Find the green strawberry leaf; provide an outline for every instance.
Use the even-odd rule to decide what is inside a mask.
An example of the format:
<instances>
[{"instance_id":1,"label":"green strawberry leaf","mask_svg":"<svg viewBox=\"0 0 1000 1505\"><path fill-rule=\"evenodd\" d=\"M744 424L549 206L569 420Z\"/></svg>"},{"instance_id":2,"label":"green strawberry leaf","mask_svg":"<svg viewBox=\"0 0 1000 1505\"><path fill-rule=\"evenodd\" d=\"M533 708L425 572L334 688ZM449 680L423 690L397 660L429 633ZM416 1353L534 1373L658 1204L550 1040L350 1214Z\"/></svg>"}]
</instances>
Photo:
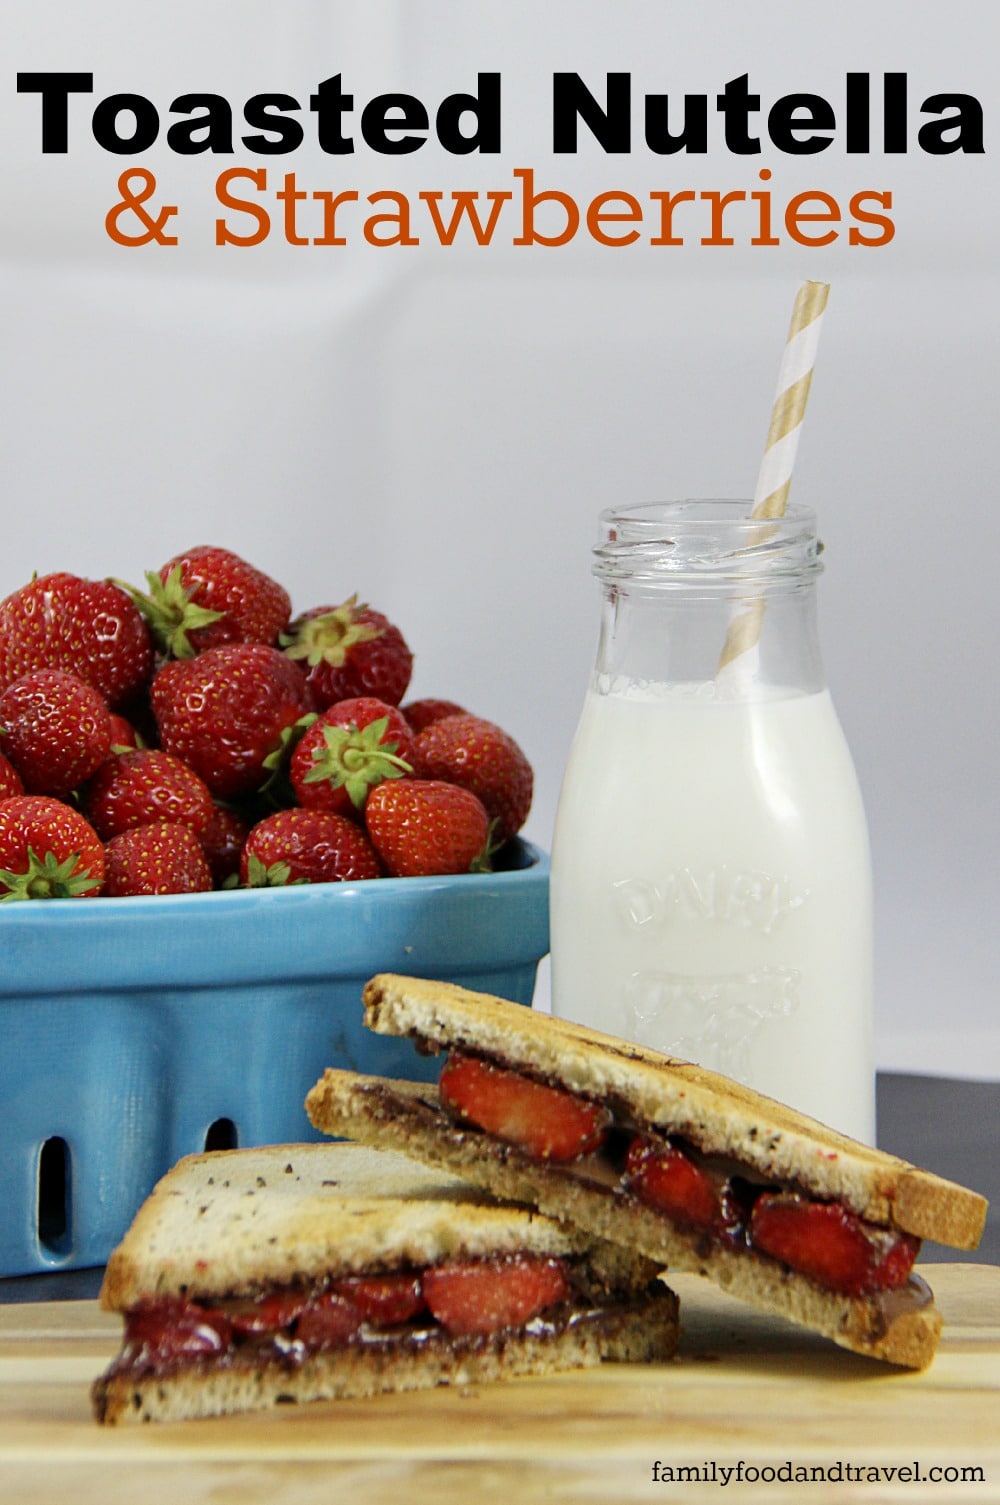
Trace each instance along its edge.
<instances>
[{"instance_id":1,"label":"green strawberry leaf","mask_svg":"<svg viewBox=\"0 0 1000 1505\"><path fill-rule=\"evenodd\" d=\"M323 729L324 746L313 749L313 766L304 777L304 783L328 783L334 788L344 787L356 809L362 809L371 788L388 778L400 778L412 771L412 765L397 755L398 742L381 742L390 720L386 715L359 729L354 723L346 727L325 725Z\"/></svg>"},{"instance_id":2,"label":"green strawberry leaf","mask_svg":"<svg viewBox=\"0 0 1000 1505\"><path fill-rule=\"evenodd\" d=\"M88 869L80 867L81 854L72 854L61 862L54 852L48 851L41 860L30 846L28 852L28 868L22 873L0 869L0 885L9 891L0 895L0 902L36 899L76 897L101 888L100 880L93 878Z\"/></svg>"}]
</instances>

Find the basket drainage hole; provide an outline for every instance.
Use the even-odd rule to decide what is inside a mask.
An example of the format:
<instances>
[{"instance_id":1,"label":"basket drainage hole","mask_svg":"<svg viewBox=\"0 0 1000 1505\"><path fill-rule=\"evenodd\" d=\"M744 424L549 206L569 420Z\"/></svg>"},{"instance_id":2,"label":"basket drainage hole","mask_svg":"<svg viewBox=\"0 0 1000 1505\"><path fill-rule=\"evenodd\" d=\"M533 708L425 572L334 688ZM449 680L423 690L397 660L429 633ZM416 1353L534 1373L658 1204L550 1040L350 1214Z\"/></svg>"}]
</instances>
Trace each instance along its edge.
<instances>
[{"instance_id":1,"label":"basket drainage hole","mask_svg":"<svg viewBox=\"0 0 1000 1505\"><path fill-rule=\"evenodd\" d=\"M206 1133L204 1147L206 1151L230 1150L238 1147L238 1133L236 1125L231 1119L222 1117L211 1123Z\"/></svg>"},{"instance_id":2,"label":"basket drainage hole","mask_svg":"<svg viewBox=\"0 0 1000 1505\"><path fill-rule=\"evenodd\" d=\"M71 1245L71 1194L70 1149L63 1137L53 1136L42 1144L39 1157L38 1174L37 1228L39 1242L51 1253L59 1255L69 1252Z\"/></svg>"}]
</instances>

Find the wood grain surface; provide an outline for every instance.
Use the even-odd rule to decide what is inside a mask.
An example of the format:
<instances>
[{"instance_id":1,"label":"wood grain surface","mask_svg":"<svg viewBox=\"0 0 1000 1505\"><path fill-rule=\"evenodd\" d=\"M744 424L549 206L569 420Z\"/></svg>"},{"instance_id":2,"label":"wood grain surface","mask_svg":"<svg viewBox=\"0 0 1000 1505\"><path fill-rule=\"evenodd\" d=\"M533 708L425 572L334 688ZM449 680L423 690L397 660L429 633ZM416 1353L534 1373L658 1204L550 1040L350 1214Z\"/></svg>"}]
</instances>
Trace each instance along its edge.
<instances>
[{"instance_id":1,"label":"wood grain surface","mask_svg":"<svg viewBox=\"0 0 1000 1505\"><path fill-rule=\"evenodd\" d=\"M709 1500L720 1487L737 1500L959 1500L1000 1501L1000 1267L944 1264L924 1268L947 1324L935 1363L920 1375L887 1368L741 1306L695 1277L674 1277L685 1329L681 1352L663 1366L612 1366L548 1378L302 1407L225 1419L121 1429L99 1428L91 1419L87 1388L117 1348L120 1324L90 1301L0 1306L0 1499L7 1505L70 1501L75 1505L192 1505L196 1502L408 1502L448 1505L494 1499L513 1502ZM741 1461L747 1470L846 1463L858 1468L981 1468L983 1481L932 1483L893 1478L794 1483L732 1477L723 1487L719 1470ZM653 1462L665 1469L698 1469L697 1478L653 1483Z\"/></svg>"}]
</instances>

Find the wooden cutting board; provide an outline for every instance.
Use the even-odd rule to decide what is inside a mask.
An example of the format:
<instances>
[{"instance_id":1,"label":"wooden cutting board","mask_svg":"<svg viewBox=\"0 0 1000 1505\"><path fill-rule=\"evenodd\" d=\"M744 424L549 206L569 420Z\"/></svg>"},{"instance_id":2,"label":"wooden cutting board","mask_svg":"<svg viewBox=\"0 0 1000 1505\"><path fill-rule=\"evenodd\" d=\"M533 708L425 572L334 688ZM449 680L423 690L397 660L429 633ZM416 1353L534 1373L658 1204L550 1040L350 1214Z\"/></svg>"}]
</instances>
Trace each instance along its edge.
<instances>
[{"instance_id":1,"label":"wooden cutting board","mask_svg":"<svg viewBox=\"0 0 1000 1505\"><path fill-rule=\"evenodd\" d=\"M0 1306L0 1501L81 1505L292 1502L296 1505L363 1505L377 1500L422 1505L467 1505L493 1498L508 1502L707 1500L722 1486L741 1504L766 1500L967 1500L976 1505L1000 1500L1000 1267L950 1264L924 1267L946 1322L941 1346L931 1369L919 1374L885 1368L739 1305L696 1277L674 1276L685 1326L680 1356L664 1366L606 1366L597 1371L354 1402L325 1403L227 1419L121 1429L99 1428L89 1417L88 1386L116 1350L121 1323L87 1302ZM899 1475L875 1482L868 1469L981 1468L985 1481L922 1486ZM765 1471L839 1464L844 1478L835 1484L772 1482ZM721 1470L743 1460L743 1476L723 1485ZM675 1481L653 1484L656 1461ZM851 1481L846 1465L864 1471Z\"/></svg>"}]
</instances>

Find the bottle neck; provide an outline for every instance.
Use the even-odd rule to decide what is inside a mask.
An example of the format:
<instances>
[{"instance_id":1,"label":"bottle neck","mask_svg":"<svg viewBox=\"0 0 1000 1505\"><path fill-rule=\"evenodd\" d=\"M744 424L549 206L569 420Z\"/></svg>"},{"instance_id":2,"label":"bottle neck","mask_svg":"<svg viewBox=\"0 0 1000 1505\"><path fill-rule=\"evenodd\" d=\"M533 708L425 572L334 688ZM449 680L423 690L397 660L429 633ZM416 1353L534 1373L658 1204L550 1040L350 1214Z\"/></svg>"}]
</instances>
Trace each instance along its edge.
<instances>
[{"instance_id":1,"label":"bottle neck","mask_svg":"<svg viewBox=\"0 0 1000 1505\"><path fill-rule=\"evenodd\" d=\"M632 589L624 582L605 583L595 673L599 688L610 689L615 681L644 683L699 684L715 681L733 693L752 693L756 690L790 693L814 693L826 687L819 642L815 580L810 580L794 587L749 596L726 592L705 593ZM726 661L726 644L741 650Z\"/></svg>"},{"instance_id":2,"label":"bottle neck","mask_svg":"<svg viewBox=\"0 0 1000 1505\"><path fill-rule=\"evenodd\" d=\"M825 687L817 624L816 583L822 567L813 513L794 506L780 519L754 520L750 502L687 500L605 512L593 570L603 586L602 622L596 669L598 688L611 688L611 681L698 684L714 682L728 693L812 693Z\"/></svg>"}]
</instances>

